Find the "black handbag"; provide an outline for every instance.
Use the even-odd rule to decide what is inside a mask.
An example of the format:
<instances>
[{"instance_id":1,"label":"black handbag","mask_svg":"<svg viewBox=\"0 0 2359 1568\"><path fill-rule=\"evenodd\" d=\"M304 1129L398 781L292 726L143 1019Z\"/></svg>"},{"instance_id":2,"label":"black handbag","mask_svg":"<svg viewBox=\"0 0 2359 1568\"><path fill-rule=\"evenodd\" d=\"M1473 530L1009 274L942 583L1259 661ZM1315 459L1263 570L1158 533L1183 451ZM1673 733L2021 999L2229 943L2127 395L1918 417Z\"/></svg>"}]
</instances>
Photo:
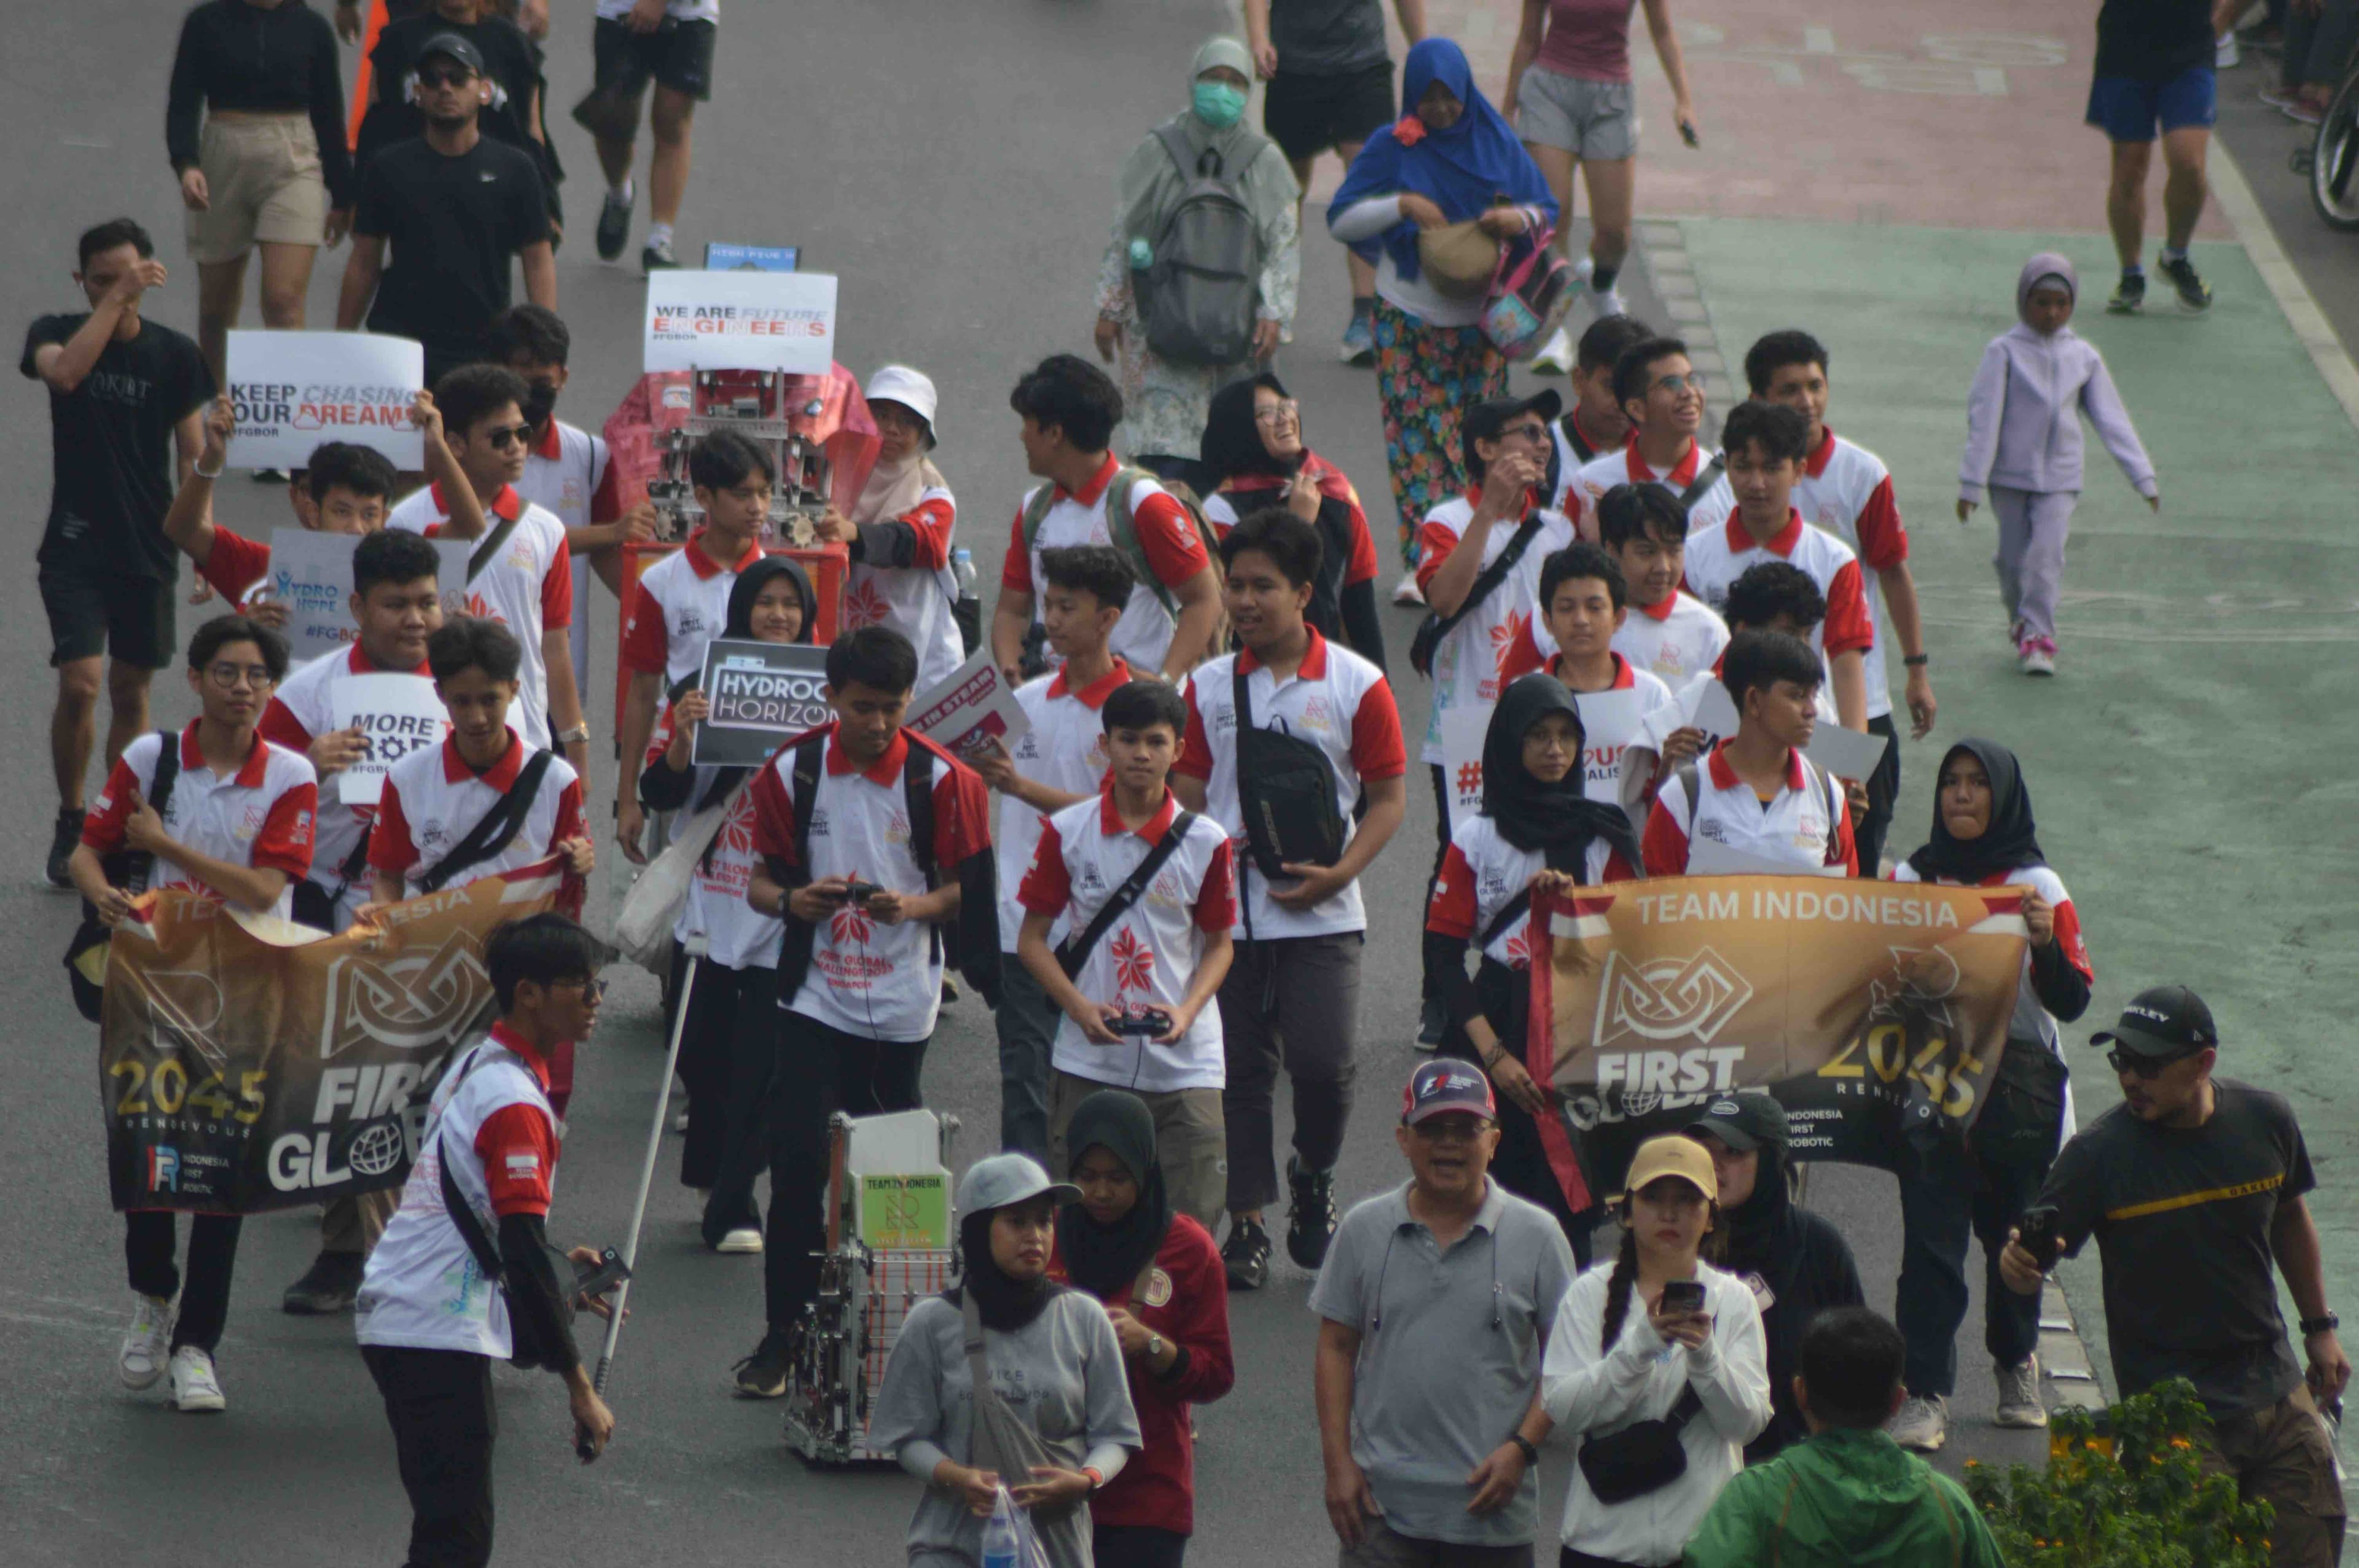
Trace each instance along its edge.
<instances>
[{"instance_id":1,"label":"black handbag","mask_svg":"<svg viewBox=\"0 0 2359 1568\"><path fill-rule=\"evenodd\" d=\"M62 959L77 1011L89 1022L100 1022L113 932L86 899L82 903L82 917ZM170 730L158 730L159 751L147 799L160 816L168 809L179 768L179 737ZM145 891L153 871L154 856L143 851L119 849L105 856L102 863L110 886L120 887L136 895Z\"/></svg>"},{"instance_id":2,"label":"black handbag","mask_svg":"<svg viewBox=\"0 0 2359 1568\"><path fill-rule=\"evenodd\" d=\"M1701 1401L1690 1385L1666 1417L1637 1422L1603 1437L1585 1437L1578 1453L1578 1465L1598 1501L1614 1505L1658 1490L1684 1476L1689 1461L1680 1438L1683 1428L1701 1409Z\"/></svg>"},{"instance_id":3,"label":"black handbag","mask_svg":"<svg viewBox=\"0 0 2359 1568\"><path fill-rule=\"evenodd\" d=\"M1288 878L1285 864L1332 865L1341 858L1345 842L1344 816L1337 805L1337 781L1333 764L1321 747L1290 734L1255 726L1252 720L1246 677L1239 664L1233 664L1233 698L1237 741L1237 784L1242 821L1249 852L1256 869L1273 881Z\"/></svg>"},{"instance_id":4,"label":"black handbag","mask_svg":"<svg viewBox=\"0 0 2359 1568\"><path fill-rule=\"evenodd\" d=\"M1985 1103L1971 1132L1974 1151L1993 1162L2044 1169L2056 1154L2060 1140L2068 1068L2058 1054L2040 1042L2010 1037L1989 1080Z\"/></svg>"}]
</instances>

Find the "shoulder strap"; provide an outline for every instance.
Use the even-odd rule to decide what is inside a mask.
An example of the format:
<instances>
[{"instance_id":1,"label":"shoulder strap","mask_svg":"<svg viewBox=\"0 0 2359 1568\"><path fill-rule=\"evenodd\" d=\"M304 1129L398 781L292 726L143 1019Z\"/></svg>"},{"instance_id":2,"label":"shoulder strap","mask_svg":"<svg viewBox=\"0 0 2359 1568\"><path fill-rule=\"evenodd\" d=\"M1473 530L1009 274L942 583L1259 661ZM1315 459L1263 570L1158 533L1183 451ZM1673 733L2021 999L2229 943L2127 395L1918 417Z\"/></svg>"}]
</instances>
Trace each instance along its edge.
<instances>
[{"instance_id":1,"label":"shoulder strap","mask_svg":"<svg viewBox=\"0 0 2359 1568\"><path fill-rule=\"evenodd\" d=\"M502 853L513 841L529 812L554 756L551 752L537 751L525 763L512 785L453 849L430 870L412 880L428 894L442 890L460 872Z\"/></svg>"},{"instance_id":2,"label":"shoulder strap","mask_svg":"<svg viewBox=\"0 0 2359 1568\"><path fill-rule=\"evenodd\" d=\"M175 731L161 729L156 732L160 745L146 799L160 816L167 811L180 767L179 737ZM133 851L127 861L126 890L135 895L144 891L153 872L154 856L147 851Z\"/></svg>"},{"instance_id":3,"label":"shoulder strap","mask_svg":"<svg viewBox=\"0 0 2359 1568\"><path fill-rule=\"evenodd\" d=\"M1684 1387L1680 1399L1663 1419L1675 1430L1680 1429L1702 1411L1701 1401L1692 1384L1689 1383Z\"/></svg>"},{"instance_id":4,"label":"shoulder strap","mask_svg":"<svg viewBox=\"0 0 2359 1568\"><path fill-rule=\"evenodd\" d=\"M1109 897L1083 931L1071 936L1056 949L1055 957L1069 979L1076 975L1091 952L1114 923L1136 904L1155 877L1180 846L1198 817L1194 812L1183 809L1178 814L1160 840L1153 846L1127 879Z\"/></svg>"},{"instance_id":5,"label":"shoulder strap","mask_svg":"<svg viewBox=\"0 0 2359 1568\"><path fill-rule=\"evenodd\" d=\"M1055 486L1053 481L1043 481L1026 501L1021 519L1024 543L1027 553L1035 547L1038 535L1048 513L1053 507Z\"/></svg>"},{"instance_id":6,"label":"shoulder strap","mask_svg":"<svg viewBox=\"0 0 2359 1568\"><path fill-rule=\"evenodd\" d=\"M1470 586L1466 597L1450 615L1439 618L1432 637L1437 643L1493 593L1515 568L1544 523L1545 508L1535 505L1520 524L1499 557L1484 567Z\"/></svg>"},{"instance_id":7,"label":"shoulder strap","mask_svg":"<svg viewBox=\"0 0 2359 1568\"><path fill-rule=\"evenodd\" d=\"M1725 468L1725 454L1716 451L1678 498L1682 512L1690 508L1705 495L1722 477Z\"/></svg>"},{"instance_id":8,"label":"shoulder strap","mask_svg":"<svg viewBox=\"0 0 2359 1568\"><path fill-rule=\"evenodd\" d=\"M519 524L524 514L521 505L516 517L500 519L496 526L487 534L469 557L466 581L472 585L475 579L488 565Z\"/></svg>"},{"instance_id":9,"label":"shoulder strap","mask_svg":"<svg viewBox=\"0 0 2359 1568\"><path fill-rule=\"evenodd\" d=\"M1141 480L1154 480L1157 476L1145 470L1125 464L1118 466L1104 494L1105 515L1112 544L1127 557L1138 580L1176 621L1180 611L1177 594L1158 577L1137 535L1130 499L1132 489Z\"/></svg>"},{"instance_id":10,"label":"shoulder strap","mask_svg":"<svg viewBox=\"0 0 2359 1568\"><path fill-rule=\"evenodd\" d=\"M796 748L791 773L794 788L792 804L794 843L798 858L795 872L805 883L810 881L810 827L814 810L826 736L823 731L812 734Z\"/></svg>"},{"instance_id":11,"label":"shoulder strap","mask_svg":"<svg viewBox=\"0 0 2359 1568\"><path fill-rule=\"evenodd\" d=\"M1530 904L1530 890L1528 886L1519 891L1504 904L1482 931L1476 944L1478 950L1485 949L1519 918L1528 913Z\"/></svg>"},{"instance_id":12,"label":"shoulder strap","mask_svg":"<svg viewBox=\"0 0 2359 1568\"><path fill-rule=\"evenodd\" d=\"M1187 140L1171 123L1166 122L1157 126L1153 134L1184 179L1192 179L1203 172L1198 166L1198 160L1191 159ZM1218 155L1208 147L1207 154L1218 164Z\"/></svg>"},{"instance_id":13,"label":"shoulder strap","mask_svg":"<svg viewBox=\"0 0 2359 1568\"><path fill-rule=\"evenodd\" d=\"M909 825L909 850L929 890L933 886L936 870L933 826L933 790L936 772L934 756L929 749L912 741L908 743L902 773L906 809Z\"/></svg>"},{"instance_id":14,"label":"shoulder strap","mask_svg":"<svg viewBox=\"0 0 2359 1568\"><path fill-rule=\"evenodd\" d=\"M478 1217L451 1175L451 1150L442 1120L465 1078L483 1064L483 1050L480 1042L457 1075L437 1117L438 1170L440 1190L447 1213L487 1280L500 1279L502 1265L495 1247Z\"/></svg>"}]
</instances>

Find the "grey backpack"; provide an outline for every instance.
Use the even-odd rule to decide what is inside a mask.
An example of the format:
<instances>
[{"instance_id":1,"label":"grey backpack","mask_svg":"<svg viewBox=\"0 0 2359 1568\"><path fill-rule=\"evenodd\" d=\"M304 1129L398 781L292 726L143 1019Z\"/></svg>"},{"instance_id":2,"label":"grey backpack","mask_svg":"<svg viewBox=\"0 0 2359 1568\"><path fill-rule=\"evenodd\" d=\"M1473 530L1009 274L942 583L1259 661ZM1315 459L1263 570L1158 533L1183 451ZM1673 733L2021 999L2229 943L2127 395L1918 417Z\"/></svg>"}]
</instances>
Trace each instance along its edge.
<instances>
[{"instance_id":1,"label":"grey backpack","mask_svg":"<svg viewBox=\"0 0 2359 1568\"><path fill-rule=\"evenodd\" d=\"M1223 168L1218 152L1209 149L1191 165L1190 145L1178 130L1166 124L1155 133L1186 182L1180 202L1155 239L1151 264L1137 280L1138 305L1148 347L1160 357L1187 364L1224 365L1242 362L1249 356L1263 255L1260 236L1236 179L1244 173ZM1247 166L1266 143L1253 136L1240 149Z\"/></svg>"}]
</instances>

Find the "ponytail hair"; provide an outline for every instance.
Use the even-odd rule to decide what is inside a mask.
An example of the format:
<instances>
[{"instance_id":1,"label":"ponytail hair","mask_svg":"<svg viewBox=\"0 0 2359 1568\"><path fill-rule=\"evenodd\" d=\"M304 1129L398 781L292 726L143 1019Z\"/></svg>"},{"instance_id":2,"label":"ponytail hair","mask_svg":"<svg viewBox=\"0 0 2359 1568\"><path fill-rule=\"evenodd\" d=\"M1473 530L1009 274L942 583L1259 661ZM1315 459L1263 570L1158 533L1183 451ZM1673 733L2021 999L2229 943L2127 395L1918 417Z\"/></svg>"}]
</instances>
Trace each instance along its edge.
<instances>
[{"instance_id":1,"label":"ponytail hair","mask_svg":"<svg viewBox=\"0 0 2359 1568\"><path fill-rule=\"evenodd\" d=\"M1601 1327L1600 1355L1611 1352L1624 1325L1634 1290L1637 1260L1637 1247L1634 1230L1629 1228L1629 1205L1626 1197L1610 1209L1624 1228L1608 1284ZM1699 1259L1717 1266L1725 1259L1726 1244L1716 1201L1707 1201L1708 1228L1699 1246Z\"/></svg>"}]
</instances>

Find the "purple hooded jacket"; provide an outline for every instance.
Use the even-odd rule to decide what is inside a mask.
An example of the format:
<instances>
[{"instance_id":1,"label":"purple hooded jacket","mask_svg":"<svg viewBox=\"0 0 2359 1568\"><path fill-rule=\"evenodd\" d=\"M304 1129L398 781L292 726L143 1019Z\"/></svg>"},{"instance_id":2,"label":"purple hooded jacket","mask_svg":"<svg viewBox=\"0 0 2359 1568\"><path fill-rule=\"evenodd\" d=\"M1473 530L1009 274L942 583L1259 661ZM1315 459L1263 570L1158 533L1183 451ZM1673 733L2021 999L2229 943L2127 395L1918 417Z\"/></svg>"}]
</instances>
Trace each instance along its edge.
<instances>
[{"instance_id":1,"label":"purple hooded jacket","mask_svg":"<svg viewBox=\"0 0 2359 1568\"><path fill-rule=\"evenodd\" d=\"M1960 496L1971 503L1983 503L1988 485L2034 492L2078 492L2083 488L2082 415L2084 411L2107 449L2138 492L2150 498L2158 493L2155 470L2098 350L2064 327L2046 336L2021 321L1987 345L1969 394L1967 439L1962 461ZM2058 278L2077 296L2077 276L2069 259L2056 253L2040 253L2025 264L2017 289L2018 314L2024 313L2034 285L2046 278Z\"/></svg>"}]
</instances>

